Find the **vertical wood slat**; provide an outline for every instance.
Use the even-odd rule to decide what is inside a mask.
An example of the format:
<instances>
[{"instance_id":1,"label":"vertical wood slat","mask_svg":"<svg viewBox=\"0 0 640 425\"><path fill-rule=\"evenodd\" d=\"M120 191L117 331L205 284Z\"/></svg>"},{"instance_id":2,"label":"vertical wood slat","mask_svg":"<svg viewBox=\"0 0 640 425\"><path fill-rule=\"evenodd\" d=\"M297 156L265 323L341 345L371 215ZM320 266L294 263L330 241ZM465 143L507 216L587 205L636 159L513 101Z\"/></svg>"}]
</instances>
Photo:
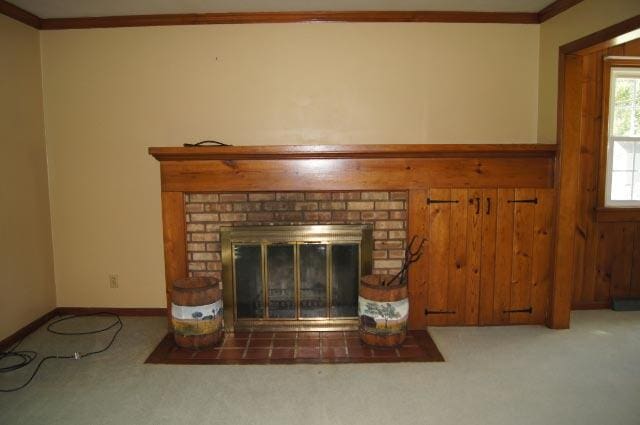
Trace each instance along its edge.
<instances>
[{"instance_id":1,"label":"vertical wood slat","mask_svg":"<svg viewBox=\"0 0 640 425\"><path fill-rule=\"evenodd\" d=\"M429 275L429 262L430 254L429 249L430 245L429 241L430 237L429 232L430 227L429 222L428 206L426 202L428 190L421 189L409 191L409 220L408 224L409 234L409 238L416 234L418 243L423 238L428 239L423 248L423 254L421 258L409 268L409 281L408 286L410 307L409 310L409 321L408 325L410 329L423 329L427 324L427 317L424 313L427 303Z\"/></svg>"},{"instance_id":2,"label":"vertical wood slat","mask_svg":"<svg viewBox=\"0 0 640 425\"><path fill-rule=\"evenodd\" d=\"M582 115L580 137L579 174L579 182L578 205L576 221L576 233L574 243L574 280L572 300L572 304L581 299L590 292L589 288L582 284L585 270L584 259L588 253L589 243L588 236L590 227L593 222L593 211L595 207L597 183L596 163L600 153L599 148L600 144L596 142L594 129L597 125L595 118L601 115L597 96L601 90L597 86L598 69L602 70L602 55L597 52L583 57L582 66Z\"/></svg>"},{"instance_id":3,"label":"vertical wood slat","mask_svg":"<svg viewBox=\"0 0 640 425\"><path fill-rule=\"evenodd\" d=\"M583 173L590 173L590 177L585 177L581 184L587 200L582 207L587 219L585 230L586 243L584 250L581 278L573 284L579 286L582 282L582 299L586 299L590 303L594 301L595 287L596 263L598 244L598 224L595 220L594 210L597 206L598 198L598 189L600 177L598 171L600 167L603 123L603 112L602 108L603 96L603 74L605 53L601 51L595 53L590 63L595 64L595 96L593 100L593 109L592 113L593 125L591 129L591 143L581 149L589 151L590 164L583 164Z\"/></svg>"},{"instance_id":4,"label":"vertical wood slat","mask_svg":"<svg viewBox=\"0 0 640 425\"><path fill-rule=\"evenodd\" d=\"M497 190L493 189L487 189L482 191L482 206L481 210L482 218L482 241L480 265L481 267L479 300L479 325L493 324L493 313L495 282L496 250L497 199Z\"/></svg>"},{"instance_id":5,"label":"vertical wood slat","mask_svg":"<svg viewBox=\"0 0 640 425\"><path fill-rule=\"evenodd\" d=\"M512 274L510 289L510 301L509 310L528 309L531 305L531 293L533 269L534 220L536 205L529 203L514 203L513 249ZM516 189L514 199L520 201L534 199L536 195L535 189ZM530 313L513 312L509 314L509 323L530 323Z\"/></svg>"},{"instance_id":6,"label":"vertical wood slat","mask_svg":"<svg viewBox=\"0 0 640 425\"><path fill-rule=\"evenodd\" d=\"M451 204L447 203L429 204L428 213L430 226L429 257L427 299L427 307L429 311L448 311L448 298L449 269L448 264L450 252L450 234ZM451 189L429 189L429 199L451 200ZM427 318L428 325L443 325L448 323L447 314L429 314Z\"/></svg>"},{"instance_id":7,"label":"vertical wood slat","mask_svg":"<svg viewBox=\"0 0 640 425\"><path fill-rule=\"evenodd\" d=\"M619 298L628 297L630 292L632 271L633 247L635 236L635 224L631 223L616 223L615 239L610 249L616 254L612 265L611 274L611 297Z\"/></svg>"},{"instance_id":8,"label":"vertical wood slat","mask_svg":"<svg viewBox=\"0 0 640 425\"><path fill-rule=\"evenodd\" d=\"M556 205L557 211L554 238L554 282L551 295L551 307L547 325L552 328L568 328L570 323L570 314L573 291L572 286L574 274L574 242L576 230L576 218L578 202L576 197L579 192L579 167L580 143L582 92L581 76L582 72L582 57L575 55L562 55L560 62L561 75L560 82L561 104L558 112L560 156L556 182Z\"/></svg>"},{"instance_id":9,"label":"vertical wood slat","mask_svg":"<svg viewBox=\"0 0 640 425\"><path fill-rule=\"evenodd\" d=\"M640 267L640 254L639 249L640 241L638 233L638 224L622 222L608 222L599 224L598 243L598 254L596 262L596 289L593 303L599 303L603 305L609 304L612 298L626 298L638 295L637 283L638 271Z\"/></svg>"},{"instance_id":10,"label":"vertical wood slat","mask_svg":"<svg viewBox=\"0 0 640 425\"><path fill-rule=\"evenodd\" d=\"M513 236L514 220L514 204L506 201L515 199L515 189L500 189L497 191L496 214L497 214L496 233L495 276L493 312L493 324L508 324L510 319L510 314L504 312L510 309L511 303L512 270L513 262L513 244L514 240Z\"/></svg>"},{"instance_id":11,"label":"vertical wood slat","mask_svg":"<svg viewBox=\"0 0 640 425\"><path fill-rule=\"evenodd\" d=\"M447 311L455 311L455 314L449 314L445 315L448 324L453 325L463 324L465 322L466 280L467 264L467 222L468 200L466 189L451 189L451 199L458 202L451 204L450 228L449 229L449 259L448 263L449 271L449 276L447 292Z\"/></svg>"},{"instance_id":12,"label":"vertical wood slat","mask_svg":"<svg viewBox=\"0 0 640 425\"><path fill-rule=\"evenodd\" d=\"M463 323L466 325L477 325L479 321L480 286L481 272L483 221L483 191L480 189L469 189L468 193L467 210L467 228L466 277L464 301L464 318Z\"/></svg>"},{"instance_id":13,"label":"vertical wood slat","mask_svg":"<svg viewBox=\"0 0 640 425\"><path fill-rule=\"evenodd\" d=\"M187 276L186 243L186 226L185 217L184 196L183 192L161 192L163 230L164 256L167 305L167 313L169 321L171 327L171 289L174 281Z\"/></svg>"},{"instance_id":14,"label":"vertical wood slat","mask_svg":"<svg viewBox=\"0 0 640 425\"><path fill-rule=\"evenodd\" d=\"M598 231L598 250L596 264L596 277L595 284L594 301L606 301L610 299L611 283L611 270L615 254L611 248L611 244L610 240L614 237L616 223L600 223Z\"/></svg>"},{"instance_id":15,"label":"vertical wood slat","mask_svg":"<svg viewBox=\"0 0 640 425\"><path fill-rule=\"evenodd\" d=\"M624 51L624 55L627 56L640 56L640 39L636 39L627 43L623 45Z\"/></svg>"},{"instance_id":16,"label":"vertical wood slat","mask_svg":"<svg viewBox=\"0 0 640 425\"><path fill-rule=\"evenodd\" d=\"M549 307L549 294L552 276L552 251L554 207L553 209L554 195L553 190L549 189L540 189L536 191L536 196L538 200L535 211L533 234L534 235L533 246L532 280L531 287L531 299L532 313L529 319L531 323L544 323Z\"/></svg>"},{"instance_id":17,"label":"vertical wood slat","mask_svg":"<svg viewBox=\"0 0 640 425\"><path fill-rule=\"evenodd\" d=\"M640 223L635 223L635 232L633 246L633 256L632 265L631 280L629 290L629 296L635 298L640 297ZM640 49L640 42L639 45L639 51Z\"/></svg>"}]
</instances>

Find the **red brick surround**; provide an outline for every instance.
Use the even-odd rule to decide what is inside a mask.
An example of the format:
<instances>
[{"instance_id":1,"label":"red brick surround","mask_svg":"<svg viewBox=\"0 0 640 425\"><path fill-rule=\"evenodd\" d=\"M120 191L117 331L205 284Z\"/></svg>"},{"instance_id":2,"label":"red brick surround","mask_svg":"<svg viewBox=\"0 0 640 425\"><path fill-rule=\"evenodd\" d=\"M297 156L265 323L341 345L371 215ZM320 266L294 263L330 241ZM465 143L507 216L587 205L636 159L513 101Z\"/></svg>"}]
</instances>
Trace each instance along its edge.
<instances>
[{"instance_id":1,"label":"red brick surround","mask_svg":"<svg viewBox=\"0 0 640 425\"><path fill-rule=\"evenodd\" d=\"M187 258L189 274L193 276L212 276L220 278L222 267L219 229L223 226L288 225L333 224L373 224L374 257L374 273L396 273L401 266L407 235L407 205L408 193L404 191L350 191L346 192L257 192L235 193L185 193L185 206L187 229Z\"/></svg>"}]
</instances>

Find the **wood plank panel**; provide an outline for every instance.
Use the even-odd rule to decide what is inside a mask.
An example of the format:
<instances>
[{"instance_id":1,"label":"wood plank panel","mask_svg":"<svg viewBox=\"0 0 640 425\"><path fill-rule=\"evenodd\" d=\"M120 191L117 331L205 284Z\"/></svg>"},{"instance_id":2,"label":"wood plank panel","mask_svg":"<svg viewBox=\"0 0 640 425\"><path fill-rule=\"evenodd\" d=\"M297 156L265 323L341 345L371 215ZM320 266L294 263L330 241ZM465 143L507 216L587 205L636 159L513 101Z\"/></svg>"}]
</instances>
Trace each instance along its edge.
<instances>
[{"instance_id":1,"label":"wood plank panel","mask_svg":"<svg viewBox=\"0 0 640 425\"><path fill-rule=\"evenodd\" d=\"M508 324L510 319L509 313L504 312L510 309L511 303L512 269L513 261L514 233L514 204L507 201L515 199L515 189L499 189L497 192L496 253L495 266L495 277L493 311L493 316L492 323L497 324Z\"/></svg>"},{"instance_id":2,"label":"wood plank panel","mask_svg":"<svg viewBox=\"0 0 640 425\"><path fill-rule=\"evenodd\" d=\"M612 298L625 298L629 296L631 287L632 264L635 234L635 223L616 223L616 228L615 239L609 249L616 253L612 266L611 275L611 294Z\"/></svg>"},{"instance_id":3,"label":"wood plank panel","mask_svg":"<svg viewBox=\"0 0 640 425\"><path fill-rule=\"evenodd\" d=\"M276 187L280 190L358 190L369 188L395 190L418 189L429 187L480 187L493 188L510 186L540 188L553 187L553 160L549 158L419 158L353 159L240 160L178 161L161 162L162 191L248 191L271 190Z\"/></svg>"},{"instance_id":4,"label":"wood plank panel","mask_svg":"<svg viewBox=\"0 0 640 425\"><path fill-rule=\"evenodd\" d=\"M576 223L576 233L574 243L574 280L572 300L572 304L583 298L583 291L587 288L582 284L584 277L584 258L587 253L587 246L589 242L587 239L588 229L593 221L593 211L595 207L597 184L596 164L600 153L598 140L594 136L594 128L597 122L596 118L601 115L596 95L600 92L597 86L597 78L598 70L602 68L602 54L593 53L584 57L582 65L582 116L580 136L580 165L578 204Z\"/></svg>"},{"instance_id":5,"label":"wood plank panel","mask_svg":"<svg viewBox=\"0 0 640 425\"><path fill-rule=\"evenodd\" d=\"M640 57L640 39L636 40L634 40L624 44L624 55L627 56L633 56Z\"/></svg>"},{"instance_id":6,"label":"wood plank panel","mask_svg":"<svg viewBox=\"0 0 640 425\"><path fill-rule=\"evenodd\" d=\"M465 323L467 269L467 224L468 198L466 189L451 189L451 200L456 202L451 204L451 211L449 235L449 257L448 261L449 275L447 293L447 310L456 312L445 316L449 325L460 325Z\"/></svg>"},{"instance_id":7,"label":"wood plank panel","mask_svg":"<svg viewBox=\"0 0 640 425\"><path fill-rule=\"evenodd\" d=\"M171 292L173 281L187 276L186 245L186 230L184 202L184 194L181 192L161 192L163 230L165 274L167 305L168 309L167 313L169 321L169 326L171 326Z\"/></svg>"},{"instance_id":8,"label":"wood plank panel","mask_svg":"<svg viewBox=\"0 0 640 425\"><path fill-rule=\"evenodd\" d=\"M615 256L618 255L611 248L613 244L611 240L615 240L616 227L616 223L600 223L599 228L598 237L599 241L598 246L598 252L596 264L595 302L610 302L612 269Z\"/></svg>"},{"instance_id":9,"label":"wood plank panel","mask_svg":"<svg viewBox=\"0 0 640 425\"><path fill-rule=\"evenodd\" d=\"M467 261L466 272L464 320L464 325L477 325L479 322L479 310L482 248L483 218L483 193L482 189L471 189L468 191L467 212L467 251L466 255Z\"/></svg>"},{"instance_id":10,"label":"wood plank panel","mask_svg":"<svg viewBox=\"0 0 640 425\"><path fill-rule=\"evenodd\" d=\"M640 39L619 45L590 50L582 55L582 113L580 127L580 173L578 205L574 246L574 283L572 299L572 309L601 308L610 304L612 294L621 295L631 293L634 263L633 256L634 244L629 240L631 231L635 236L635 230L628 229L626 236L616 224L640 221L640 213L638 209L628 208L606 208L602 206L604 197L605 164L607 152L606 145L606 106L608 95L608 72L605 68L604 56L615 56L636 55L640 50ZM604 222L615 224L610 227Z\"/></svg>"},{"instance_id":11,"label":"wood plank panel","mask_svg":"<svg viewBox=\"0 0 640 425\"><path fill-rule=\"evenodd\" d=\"M589 222L587 229L585 249L582 266L583 270L583 276L581 281L575 281L575 285L580 285L580 282L582 283L581 297L579 300L574 299L574 304L582 304L595 302L596 298L596 285L597 263L599 239L599 224L596 222Z\"/></svg>"},{"instance_id":12,"label":"wood plank panel","mask_svg":"<svg viewBox=\"0 0 640 425\"><path fill-rule=\"evenodd\" d=\"M428 242L424 245L423 256L409 268L409 281L408 286L410 307L409 310L409 329L423 329L427 324L427 317L424 313L425 308L427 308L428 286L429 273L430 245ZM424 238L429 241L430 235L429 209L426 201L428 194L428 190L423 189L409 191L409 215L408 220L409 238L416 234L419 239Z\"/></svg>"},{"instance_id":13,"label":"wood plank panel","mask_svg":"<svg viewBox=\"0 0 640 425\"><path fill-rule=\"evenodd\" d=\"M530 203L514 202L513 251L513 258L510 291L510 297L509 310L516 310L527 309L531 307L531 289L532 285L534 230L535 209L537 205ZM526 201L537 199L535 189L515 189L514 201ZM530 323L530 312L510 312L509 317L509 323Z\"/></svg>"},{"instance_id":14,"label":"wood plank panel","mask_svg":"<svg viewBox=\"0 0 640 425\"><path fill-rule=\"evenodd\" d=\"M483 202L481 211L482 215L482 232L481 265L479 311L479 325L493 324L494 296L496 257L496 236L497 214L497 190L493 189L482 190L482 198Z\"/></svg>"},{"instance_id":15,"label":"wood plank panel","mask_svg":"<svg viewBox=\"0 0 640 425\"><path fill-rule=\"evenodd\" d=\"M572 290L572 309L575 305L579 305L584 295L583 295L586 289L586 285L584 283L584 274L585 270L584 263L584 258L586 254L586 244L587 246L586 232L584 235L578 231L574 243L574 260L573 264L574 274L574 284Z\"/></svg>"},{"instance_id":16,"label":"wood plank panel","mask_svg":"<svg viewBox=\"0 0 640 425\"><path fill-rule=\"evenodd\" d=\"M635 228L635 235L634 239L633 248L632 271L629 292L629 297L635 298L640 297L640 223L636 223Z\"/></svg>"},{"instance_id":17,"label":"wood plank panel","mask_svg":"<svg viewBox=\"0 0 640 425\"><path fill-rule=\"evenodd\" d=\"M584 232L585 243L581 275L581 279L573 281L575 286L582 286L581 295L581 300L591 303L595 301L595 282L598 247L598 224L594 218L594 210L597 206L598 198L598 192L600 177L597 170L600 168L601 154L603 115L602 105L603 91L603 60L606 52L598 51L593 54L593 59L588 63L595 64L595 82L591 87L595 92L591 114L593 122L591 137L586 139L581 151L586 151L585 156L589 163L582 166L583 173L581 179L581 189L585 195L586 202L579 208L583 208L582 213L586 221Z\"/></svg>"},{"instance_id":18,"label":"wood plank panel","mask_svg":"<svg viewBox=\"0 0 640 425\"><path fill-rule=\"evenodd\" d=\"M553 206L554 198L554 194L553 190L547 189L538 189L535 193L539 203L535 206L533 252L531 298L532 313L529 318L531 323L544 323L548 309L549 303L549 291L551 286L552 272L552 254L554 210Z\"/></svg>"},{"instance_id":19,"label":"wood plank panel","mask_svg":"<svg viewBox=\"0 0 640 425\"><path fill-rule=\"evenodd\" d=\"M598 254L596 265L596 286L594 303L610 303L612 297L622 298L633 297L635 286L632 282L634 274L634 268L637 267L634 263L636 249L635 245L637 237L635 223L600 223Z\"/></svg>"},{"instance_id":20,"label":"wood plank panel","mask_svg":"<svg viewBox=\"0 0 640 425\"><path fill-rule=\"evenodd\" d=\"M448 296L449 276L450 238L451 204L445 203L431 203L429 207L430 239L428 243L429 255L427 308L430 313L427 317L427 325L444 325L448 323ZM429 189L429 198L439 200L451 200L451 189Z\"/></svg>"}]
</instances>

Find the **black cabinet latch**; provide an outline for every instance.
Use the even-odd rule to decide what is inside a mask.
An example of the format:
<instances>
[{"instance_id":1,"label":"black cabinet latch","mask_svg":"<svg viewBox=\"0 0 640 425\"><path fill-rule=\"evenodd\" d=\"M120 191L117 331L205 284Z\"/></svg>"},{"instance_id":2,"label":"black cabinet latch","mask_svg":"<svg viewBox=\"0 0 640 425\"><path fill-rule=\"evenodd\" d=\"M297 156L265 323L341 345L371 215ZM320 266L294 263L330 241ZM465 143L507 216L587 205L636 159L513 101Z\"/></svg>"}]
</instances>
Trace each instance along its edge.
<instances>
[{"instance_id":1,"label":"black cabinet latch","mask_svg":"<svg viewBox=\"0 0 640 425\"><path fill-rule=\"evenodd\" d=\"M503 313L527 313L532 314L533 309L531 307L524 309L505 310L504 309Z\"/></svg>"},{"instance_id":2,"label":"black cabinet latch","mask_svg":"<svg viewBox=\"0 0 640 425\"><path fill-rule=\"evenodd\" d=\"M434 314L456 314L456 311L436 311L425 309L424 312L425 315Z\"/></svg>"},{"instance_id":3,"label":"black cabinet latch","mask_svg":"<svg viewBox=\"0 0 640 425\"><path fill-rule=\"evenodd\" d=\"M515 200L509 200L506 202L511 203L528 203L537 204L538 202L538 198L533 198L533 199Z\"/></svg>"}]
</instances>

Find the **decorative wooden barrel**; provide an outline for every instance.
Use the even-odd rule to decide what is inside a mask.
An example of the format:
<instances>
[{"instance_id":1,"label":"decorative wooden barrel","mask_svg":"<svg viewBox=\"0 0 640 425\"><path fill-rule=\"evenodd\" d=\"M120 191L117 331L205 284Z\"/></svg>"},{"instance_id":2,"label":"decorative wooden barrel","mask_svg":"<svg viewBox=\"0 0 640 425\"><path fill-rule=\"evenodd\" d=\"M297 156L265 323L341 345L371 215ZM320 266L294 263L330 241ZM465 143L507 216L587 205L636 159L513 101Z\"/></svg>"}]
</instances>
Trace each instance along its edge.
<instances>
[{"instance_id":1,"label":"decorative wooden barrel","mask_svg":"<svg viewBox=\"0 0 640 425\"><path fill-rule=\"evenodd\" d=\"M388 286L382 286L381 282L390 282L393 276L389 275L368 275L361 278L359 290L359 328L361 340L366 344L379 347L392 347L401 345L406 337L408 315L409 309L407 284Z\"/></svg>"},{"instance_id":2,"label":"decorative wooden barrel","mask_svg":"<svg viewBox=\"0 0 640 425\"><path fill-rule=\"evenodd\" d=\"M195 277L180 279L174 282L171 296L172 300L172 322L176 344L181 347L193 349L198 349L212 346L219 342L222 336L223 322L223 314L222 295L218 280L214 278Z\"/></svg>"}]
</instances>

